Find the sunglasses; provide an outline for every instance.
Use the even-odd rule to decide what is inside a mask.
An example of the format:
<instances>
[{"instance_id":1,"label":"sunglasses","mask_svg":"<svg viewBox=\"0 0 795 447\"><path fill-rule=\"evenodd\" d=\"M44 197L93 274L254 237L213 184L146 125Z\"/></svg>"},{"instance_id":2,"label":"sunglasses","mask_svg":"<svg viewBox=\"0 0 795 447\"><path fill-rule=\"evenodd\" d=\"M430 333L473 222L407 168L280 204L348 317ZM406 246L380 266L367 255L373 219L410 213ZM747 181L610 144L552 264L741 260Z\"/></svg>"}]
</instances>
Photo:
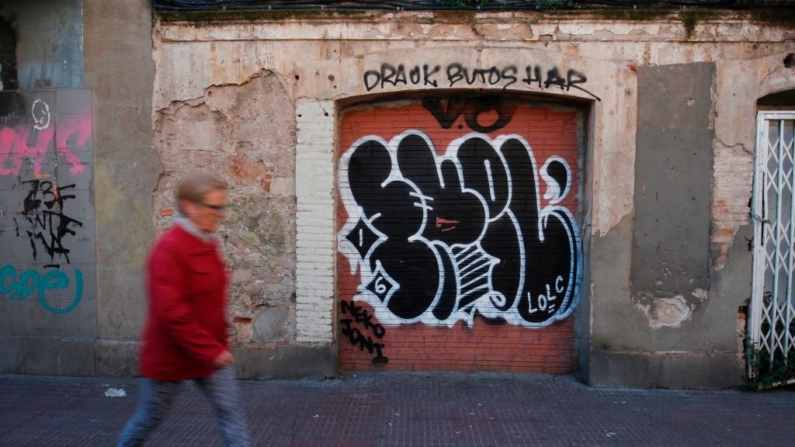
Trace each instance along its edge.
<instances>
[{"instance_id":1,"label":"sunglasses","mask_svg":"<svg viewBox=\"0 0 795 447\"><path fill-rule=\"evenodd\" d=\"M211 209L211 210L220 212L226 210L226 205L215 205L202 202L201 201L201 205Z\"/></svg>"}]
</instances>

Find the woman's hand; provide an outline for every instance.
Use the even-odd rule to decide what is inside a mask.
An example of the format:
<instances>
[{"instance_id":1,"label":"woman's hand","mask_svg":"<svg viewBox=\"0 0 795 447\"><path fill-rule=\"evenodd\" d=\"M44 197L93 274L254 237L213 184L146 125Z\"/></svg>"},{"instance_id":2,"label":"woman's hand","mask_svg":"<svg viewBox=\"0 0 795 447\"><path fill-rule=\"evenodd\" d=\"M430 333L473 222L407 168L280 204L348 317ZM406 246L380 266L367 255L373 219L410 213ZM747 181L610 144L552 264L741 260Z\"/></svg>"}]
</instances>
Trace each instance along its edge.
<instances>
[{"instance_id":1,"label":"woman's hand","mask_svg":"<svg viewBox=\"0 0 795 447\"><path fill-rule=\"evenodd\" d=\"M231 352L224 350L213 362L213 366L217 369L223 368L234 363L234 358Z\"/></svg>"}]
</instances>

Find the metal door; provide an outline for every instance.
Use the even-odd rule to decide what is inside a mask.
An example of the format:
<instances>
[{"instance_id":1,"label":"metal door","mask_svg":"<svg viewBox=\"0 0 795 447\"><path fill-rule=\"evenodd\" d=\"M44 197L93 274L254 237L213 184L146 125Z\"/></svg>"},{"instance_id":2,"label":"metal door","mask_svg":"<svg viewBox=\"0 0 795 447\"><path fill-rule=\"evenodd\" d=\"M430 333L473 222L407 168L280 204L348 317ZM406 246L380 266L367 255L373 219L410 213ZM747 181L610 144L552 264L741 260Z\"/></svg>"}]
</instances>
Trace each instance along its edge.
<instances>
[{"instance_id":1,"label":"metal door","mask_svg":"<svg viewBox=\"0 0 795 447\"><path fill-rule=\"evenodd\" d=\"M577 219L580 209L584 114L577 108L498 96L454 96L368 103L341 112L338 172L338 256L337 281L340 351L340 368L344 371L369 370L426 370L570 373L577 370L575 312L582 262Z\"/></svg>"},{"instance_id":2,"label":"metal door","mask_svg":"<svg viewBox=\"0 0 795 447\"><path fill-rule=\"evenodd\" d=\"M752 342L749 354L749 375L752 379L771 374L779 384L795 381L789 373L782 376L781 371L793 371L795 359L795 293L793 279L795 268L795 254L792 247L795 242L795 195L793 191L795 183L795 164L793 160L795 151L795 112L759 112L757 120L757 135L752 215L754 223L754 263L749 328L749 335Z\"/></svg>"}]
</instances>

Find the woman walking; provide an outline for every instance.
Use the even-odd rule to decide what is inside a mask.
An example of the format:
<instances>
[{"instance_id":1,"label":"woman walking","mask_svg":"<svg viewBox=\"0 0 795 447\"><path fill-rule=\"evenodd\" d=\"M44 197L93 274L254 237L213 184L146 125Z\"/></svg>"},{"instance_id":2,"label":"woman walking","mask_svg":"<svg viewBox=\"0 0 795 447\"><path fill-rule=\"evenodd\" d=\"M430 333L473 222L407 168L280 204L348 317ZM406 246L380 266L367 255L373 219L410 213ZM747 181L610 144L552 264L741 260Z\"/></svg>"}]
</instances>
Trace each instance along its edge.
<instances>
[{"instance_id":1,"label":"woman walking","mask_svg":"<svg viewBox=\"0 0 795 447\"><path fill-rule=\"evenodd\" d=\"M208 399L216 414L221 435L226 445L238 447L250 446L249 436L235 379L234 358L229 349L226 305L227 273L214 236L225 214L228 186L221 178L205 173L192 173L178 185L177 197L180 213L172 227L156 241L150 253L146 268L146 286L148 306L140 353L140 371L142 376L139 403L135 412L122 431L117 447L140 446L165 418L182 381L193 380Z\"/></svg>"}]
</instances>

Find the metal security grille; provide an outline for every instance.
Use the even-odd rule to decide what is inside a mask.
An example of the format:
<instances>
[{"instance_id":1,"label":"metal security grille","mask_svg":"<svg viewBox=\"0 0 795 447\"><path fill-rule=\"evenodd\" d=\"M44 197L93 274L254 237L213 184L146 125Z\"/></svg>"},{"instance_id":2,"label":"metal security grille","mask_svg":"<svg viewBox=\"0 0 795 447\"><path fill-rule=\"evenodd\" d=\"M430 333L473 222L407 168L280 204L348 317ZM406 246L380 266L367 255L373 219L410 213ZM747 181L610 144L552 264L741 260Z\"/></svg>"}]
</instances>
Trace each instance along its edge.
<instances>
[{"instance_id":1,"label":"metal security grille","mask_svg":"<svg viewBox=\"0 0 795 447\"><path fill-rule=\"evenodd\" d=\"M795 165L794 161L795 145L795 112L760 112L758 116L753 205L752 213L755 228L754 269L751 306L750 335L753 344L753 364L749 371L750 378L768 375L775 371L792 371L792 364L795 360L795 274L795 254L792 247L795 242L795 195L793 191L795 183ZM789 373L784 377L776 377L775 382L785 382L793 379Z\"/></svg>"}]
</instances>

